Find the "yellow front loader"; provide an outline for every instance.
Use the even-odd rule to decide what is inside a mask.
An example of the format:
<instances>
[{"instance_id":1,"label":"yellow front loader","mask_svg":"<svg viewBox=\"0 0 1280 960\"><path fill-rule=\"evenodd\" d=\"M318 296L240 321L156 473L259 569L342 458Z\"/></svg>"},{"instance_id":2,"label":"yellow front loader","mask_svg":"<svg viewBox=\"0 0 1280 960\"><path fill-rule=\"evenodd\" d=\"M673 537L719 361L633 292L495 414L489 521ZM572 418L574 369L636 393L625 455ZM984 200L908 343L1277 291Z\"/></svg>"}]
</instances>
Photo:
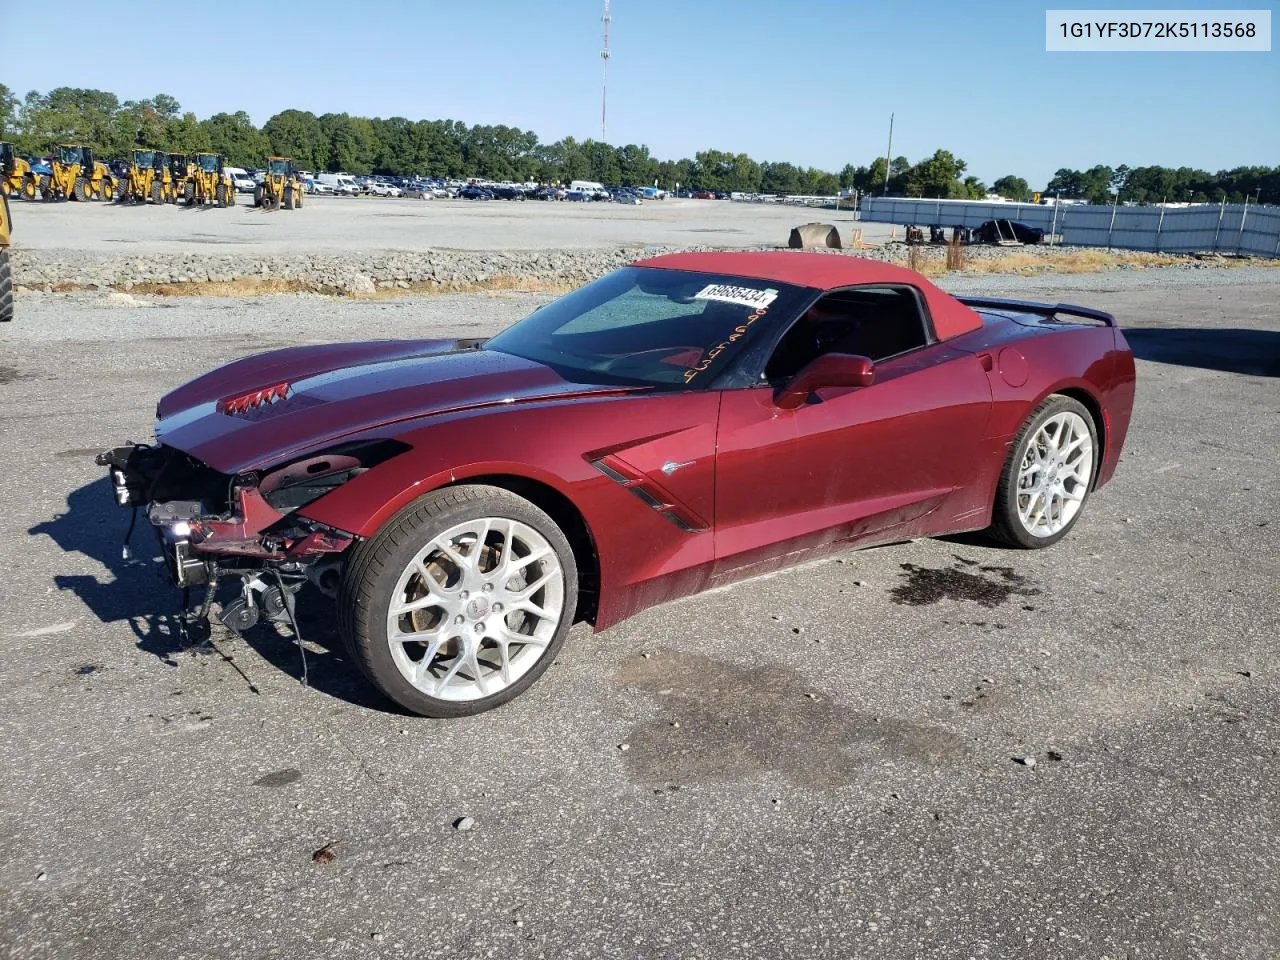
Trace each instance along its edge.
<instances>
[{"instance_id":1,"label":"yellow front loader","mask_svg":"<svg viewBox=\"0 0 1280 960\"><path fill-rule=\"evenodd\" d=\"M94 159L92 148L82 145L60 145L55 149L51 164L51 174L40 177L40 188L43 199L71 199L81 201L96 199L111 200L115 190L115 182L104 164Z\"/></svg>"},{"instance_id":2,"label":"yellow front loader","mask_svg":"<svg viewBox=\"0 0 1280 960\"><path fill-rule=\"evenodd\" d=\"M165 203L171 192L169 171L166 164L167 158L163 152L154 150L134 150L127 179L118 181L118 195L121 203L146 203L148 199L157 204Z\"/></svg>"},{"instance_id":3,"label":"yellow front loader","mask_svg":"<svg viewBox=\"0 0 1280 960\"><path fill-rule=\"evenodd\" d=\"M169 179L168 188L165 192L164 198L165 202L176 203L178 199L185 196L192 176L192 164L190 158L184 154L168 154Z\"/></svg>"},{"instance_id":4,"label":"yellow front loader","mask_svg":"<svg viewBox=\"0 0 1280 960\"><path fill-rule=\"evenodd\" d=\"M286 209L301 208L303 204L303 192L290 158L269 157L263 180L255 189L254 205L269 211L278 209L282 206Z\"/></svg>"},{"instance_id":5,"label":"yellow front loader","mask_svg":"<svg viewBox=\"0 0 1280 960\"><path fill-rule=\"evenodd\" d=\"M37 179L28 161L16 154L13 143L0 142L0 193L6 196L17 196L27 200L34 200L38 194L38 186Z\"/></svg>"},{"instance_id":6,"label":"yellow front loader","mask_svg":"<svg viewBox=\"0 0 1280 960\"><path fill-rule=\"evenodd\" d=\"M11 224L7 194L0 194L0 322L7 322L13 319L14 309L13 286L9 251Z\"/></svg>"},{"instance_id":7,"label":"yellow front loader","mask_svg":"<svg viewBox=\"0 0 1280 960\"><path fill-rule=\"evenodd\" d=\"M219 208L235 205L235 188L230 176L225 173L222 155L207 153L199 153L194 156L191 168L192 172L184 188L184 198L187 204L210 205L216 204Z\"/></svg>"}]
</instances>

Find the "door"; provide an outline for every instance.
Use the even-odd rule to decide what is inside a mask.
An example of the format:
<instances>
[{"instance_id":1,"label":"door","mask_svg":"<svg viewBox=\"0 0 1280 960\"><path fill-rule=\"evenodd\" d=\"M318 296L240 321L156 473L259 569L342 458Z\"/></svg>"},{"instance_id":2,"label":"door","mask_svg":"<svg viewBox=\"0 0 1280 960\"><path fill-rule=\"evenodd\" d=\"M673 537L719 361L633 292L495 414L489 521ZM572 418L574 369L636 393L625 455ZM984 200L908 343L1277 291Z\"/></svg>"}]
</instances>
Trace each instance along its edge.
<instances>
[{"instance_id":1,"label":"door","mask_svg":"<svg viewBox=\"0 0 1280 960\"><path fill-rule=\"evenodd\" d=\"M913 347L877 362L874 383L866 388L825 388L795 410L780 410L773 402L775 390L784 380L723 394L717 443L715 577L736 576L799 559L831 543L880 539L899 531L904 537L946 523L948 501L957 502L985 449L982 442L992 400L986 374L976 356L941 343ZM809 352L825 353L832 344L852 353L858 342L823 334ZM792 365L796 369L813 357L801 353ZM882 350L910 345L900 338ZM790 350L785 335L777 350Z\"/></svg>"}]
</instances>

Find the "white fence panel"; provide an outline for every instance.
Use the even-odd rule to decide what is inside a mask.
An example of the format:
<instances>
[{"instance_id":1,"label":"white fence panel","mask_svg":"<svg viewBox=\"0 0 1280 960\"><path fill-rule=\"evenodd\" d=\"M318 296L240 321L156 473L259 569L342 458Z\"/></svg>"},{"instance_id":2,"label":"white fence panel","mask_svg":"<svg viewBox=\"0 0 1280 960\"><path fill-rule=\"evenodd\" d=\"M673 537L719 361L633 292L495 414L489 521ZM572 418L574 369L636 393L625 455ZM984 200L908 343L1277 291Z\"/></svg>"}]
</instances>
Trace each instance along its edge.
<instances>
[{"instance_id":1,"label":"white fence panel","mask_svg":"<svg viewBox=\"0 0 1280 960\"><path fill-rule=\"evenodd\" d=\"M1280 208L1270 206L1210 205L1176 208L1081 205L1036 205L970 201L864 197L861 203L860 220L904 225L976 227L990 219L1010 219L1060 235L1064 244L1164 252L1217 252L1228 254L1280 257Z\"/></svg>"}]
</instances>

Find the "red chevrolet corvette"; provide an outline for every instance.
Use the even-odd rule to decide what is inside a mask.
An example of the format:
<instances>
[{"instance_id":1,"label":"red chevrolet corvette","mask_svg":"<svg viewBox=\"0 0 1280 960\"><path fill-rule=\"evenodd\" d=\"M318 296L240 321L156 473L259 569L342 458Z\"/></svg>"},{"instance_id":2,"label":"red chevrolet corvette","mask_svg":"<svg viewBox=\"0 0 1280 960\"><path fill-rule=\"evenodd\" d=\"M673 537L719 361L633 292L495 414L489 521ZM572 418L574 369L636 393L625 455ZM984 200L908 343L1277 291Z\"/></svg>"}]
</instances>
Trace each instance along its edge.
<instances>
[{"instance_id":1,"label":"red chevrolet corvette","mask_svg":"<svg viewBox=\"0 0 1280 960\"><path fill-rule=\"evenodd\" d=\"M517 697L548 667L575 619L603 629L651 605L839 549L977 529L1027 549L1052 545L1071 529L1091 492L1112 477L1124 441L1134 397L1135 363L1114 318L1089 308L951 297L914 272L850 256L792 252L676 254L637 262L563 296L488 341L402 340L289 348L231 362L167 394L158 405L155 445L125 446L103 453L119 504L146 509L179 586L237 581L238 593L220 611L224 624L245 630L262 617L292 624L295 596L308 579L336 600L341 632L357 664L377 688L410 711L441 717L477 713Z\"/></svg>"}]
</instances>

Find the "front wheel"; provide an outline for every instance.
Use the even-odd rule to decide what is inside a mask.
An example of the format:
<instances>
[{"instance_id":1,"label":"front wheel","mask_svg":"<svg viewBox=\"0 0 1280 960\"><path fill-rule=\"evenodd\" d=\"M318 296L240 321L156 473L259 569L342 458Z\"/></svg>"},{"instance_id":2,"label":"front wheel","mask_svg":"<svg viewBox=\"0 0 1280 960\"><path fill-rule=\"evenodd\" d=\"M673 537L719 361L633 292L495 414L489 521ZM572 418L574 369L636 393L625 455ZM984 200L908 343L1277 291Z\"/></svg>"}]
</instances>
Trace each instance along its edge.
<instances>
[{"instance_id":1,"label":"front wheel","mask_svg":"<svg viewBox=\"0 0 1280 960\"><path fill-rule=\"evenodd\" d=\"M1052 395L1040 403L1024 423L1012 447L997 489L991 532L1000 539L1012 545L1030 549L1046 547L1063 538L1078 519L1093 483L1097 465L1097 433L1092 416L1082 404L1066 395Z\"/></svg>"},{"instance_id":2,"label":"front wheel","mask_svg":"<svg viewBox=\"0 0 1280 960\"><path fill-rule=\"evenodd\" d=\"M358 546L346 566L338 603L341 633L361 670L377 688L406 709L431 718L473 715L497 707L522 693L551 665L576 615L577 571L572 549L561 529L536 505L502 488L466 484L429 493L394 517L378 534Z\"/></svg>"},{"instance_id":3,"label":"front wheel","mask_svg":"<svg viewBox=\"0 0 1280 960\"><path fill-rule=\"evenodd\" d=\"M9 322L13 320L14 314L14 299L11 266L7 247L0 247L0 322Z\"/></svg>"}]
</instances>

